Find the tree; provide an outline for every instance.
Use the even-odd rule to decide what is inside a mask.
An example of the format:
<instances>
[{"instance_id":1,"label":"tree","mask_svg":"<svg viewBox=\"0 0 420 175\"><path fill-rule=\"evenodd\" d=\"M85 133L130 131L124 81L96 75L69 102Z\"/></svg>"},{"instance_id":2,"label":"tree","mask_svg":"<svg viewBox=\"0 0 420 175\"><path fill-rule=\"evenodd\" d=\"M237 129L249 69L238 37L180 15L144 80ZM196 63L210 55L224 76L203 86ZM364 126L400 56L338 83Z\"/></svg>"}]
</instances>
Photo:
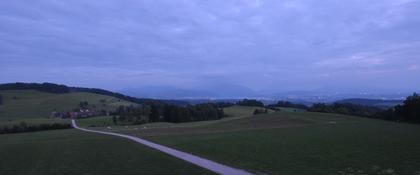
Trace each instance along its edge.
<instances>
[{"instance_id":1,"label":"tree","mask_svg":"<svg viewBox=\"0 0 420 175\"><path fill-rule=\"evenodd\" d=\"M330 106L329 106L324 103L316 103L314 104L313 104L311 108L310 107L309 111L314 112L332 112L332 110L328 108L330 108Z\"/></svg>"},{"instance_id":2,"label":"tree","mask_svg":"<svg viewBox=\"0 0 420 175\"><path fill-rule=\"evenodd\" d=\"M79 103L79 107L82 109L87 109L89 104L88 103L87 101L82 101Z\"/></svg>"},{"instance_id":3,"label":"tree","mask_svg":"<svg viewBox=\"0 0 420 175\"><path fill-rule=\"evenodd\" d=\"M266 109L255 109L253 113L254 115L263 114L267 114L268 112L268 110Z\"/></svg>"},{"instance_id":4,"label":"tree","mask_svg":"<svg viewBox=\"0 0 420 175\"><path fill-rule=\"evenodd\" d=\"M402 105L399 105L395 107L395 115L397 115L401 120L411 122L415 122L420 123L420 96L416 93L414 93L414 94L406 98Z\"/></svg>"},{"instance_id":5,"label":"tree","mask_svg":"<svg viewBox=\"0 0 420 175\"><path fill-rule=\"evenodd\" d=\"M38 90L43 92L54 93L69 93L70 91L70 90L67 86L49 83L45 83L41 84L37 83L10 83L6 84L0 84L0 90L24 90L31 89Z\"/></svg>"},{"instance_id":6,"label":"tree","mask_svg":"<svg viewBox=\"0 0 420 175\"><path fill-rule=\"evenodd\" d=\"M264 107L264 104L260 101L253 99L245 99L243 100L238 102L237 104L241 106L251 106Z\"/></svg>"},{"instance_id":7,"label":"tree","mask_svg":"<svg viewBox=\"0 0 420 175\"><path fill-rule=\"evenodd\" d=\"M272 108L279 107L285 107L294 108L306 110L308 109L308 106L307 106L303 104L295 104L291 102L287 101L279 101L275 104L269 105L267 106Z\"/></svg>"},{"instance_id":8,"label":"tree","mask_svg":"<svg viewBox=\"0 0 420 175\"><path fill-rule=\"evenodd\" d=\"M115 126L116 125L118 124L117 121L117 117L114 115L113 114L112 120Z\"/></svg>"},{"instance_id":9,"label":"tree","mask_svg":"<svg viewBox=\"0 0 420 175\"><path fill-rule=\"evenodd\" d=\"M152 104L151 107L150 116L149 118L150 122L158 122L159 120L159 115L160 117L158 107L156 105Z\"/></svg>"}]
</instances>

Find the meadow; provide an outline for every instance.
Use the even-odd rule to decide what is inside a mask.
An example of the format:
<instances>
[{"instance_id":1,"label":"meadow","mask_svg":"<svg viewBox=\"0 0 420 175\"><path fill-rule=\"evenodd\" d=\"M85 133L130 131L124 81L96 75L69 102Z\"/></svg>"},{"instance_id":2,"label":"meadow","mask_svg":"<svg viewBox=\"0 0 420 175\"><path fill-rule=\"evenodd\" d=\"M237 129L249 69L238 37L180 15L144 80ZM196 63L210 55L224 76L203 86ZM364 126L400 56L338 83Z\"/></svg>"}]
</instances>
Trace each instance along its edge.
<instances>
[{"instance_id":1,"label":"meadow","mask_svg":"<svg viewBox=\"0 0 420 175\"><path fill-rule=\"evenodd\" d=\"M115 131L139 136L158 143L172 147L232 166L242 168L260 174L304 174L312 175L317 174L321 175L330 174L408 174L416 175L420 170L420 126L411 124L397 123L350 116L333 114L302 112L278 112L269 114L250 116L222 122L199 126L138 129L131 129L123 128Z\"/></svg>"},{"instance_id":2,"label":"meadow","mask_svg":"<svg viewBox=\"0 0 420 175\"><path fill-rule=\"evenodd\" d=\"M224 123L228 121L235 120L252 116L255 109L263 109L259 107L249 107L237 106L233 106L224 109L226 115L228 116L219 120L200 121L196 122L176 123L160 122L148 123L140 125L126 125L128 126L122 125L115 125L112 120L112 116L104 116L81 119L78 120L78 124L83 127L99 127L98 129L104 129L100 127L105 127L111 126L112 128L121 130L124 129L130 130L135 128L139 128L139 126L142 128L176 128L191 127L204 126L217 123ZM269 110L269 113L275 112L273 110Z\"/></svg>"},{"instance_id":3,"label":"meadow","mask_svg":"<svg viewBox=\"0 0 420 175\"><path fill-rule=\"evenodd\" d=\"M99 130L103 130L133 135L225 164L244 169L257 174L323 175L348 174L376 174L417 175L420 170L420 125L391 122L345 115L307 112L290 108L283 108L279 111L268 110L268 114L252 115L257 107L232 106L224 109L225 113L229 116L220 120L183 123L169 123L161 122L127 126L114 124L110 116L97 117L77 120L79 126ZM32 133L0 135L0 174L41 174L175 174L210 174L212 173L182 161L126 140L112 137L80 132L72 129L56 131L47 131ZM27 118L23 120L42 123L54 121L57 119ZM64 123L69 120L59 120ZM18 120L1 122L13 122Z\"/></svg>"},{"instance_id":4,"label":"meadow","mask_svg":"<svg viewBox=\"0 0 420 175\"><path fill-rule=\"evenodd\" d=\"M109 175L117 175L160 174L164 175L171 174L212 174L212 173L193 165L127 140L113 137L81 132L73 129L66 130L46 131L30 133L0 135L0 174L5 175L13 174L14 175L54 175L58 174L63 175L90 175L94 174Z\"/></svg>"},{"instance_id":5,"label":"meadow","mask_svg":"<svg viewBox=\"0 0 420 175\"><path fill-rule=\"evenodd\" d=\"M105 110L109 111L114 110L121 105L136 105L133 103L129 102L113 97L108 96L82 92L78 92L62 94L56 94L48 93L32 90L2 90L0 93L3 97L3 105L0 106L0 120L21 120L32 119L49 118L52 111L71 111L78 108L80 102L85 101L89 102L89 107L94 107L98 110Z\"/></svg>"}]
</instances>

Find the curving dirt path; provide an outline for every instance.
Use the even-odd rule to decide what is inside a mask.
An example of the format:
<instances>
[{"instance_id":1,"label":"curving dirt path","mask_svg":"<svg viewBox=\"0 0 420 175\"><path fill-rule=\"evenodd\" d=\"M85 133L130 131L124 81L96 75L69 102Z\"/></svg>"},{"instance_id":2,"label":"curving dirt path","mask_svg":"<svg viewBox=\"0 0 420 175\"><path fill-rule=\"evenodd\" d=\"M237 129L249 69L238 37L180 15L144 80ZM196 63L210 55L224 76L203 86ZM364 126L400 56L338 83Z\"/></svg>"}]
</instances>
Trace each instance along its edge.
<instances>
[{"instance_id":1,"label":"curving dirt path","mask_svg":"<svg viewBox=\"0 0 420 175\"><path fill-rule=\"evenodd\" d=\"M239 169L220 164L216 162L203 158L171 148L151 142L137 137L121 134L110 132L90 130L88 129L78 127L75 120L73 118L72 122L72 126L76 129L81 130L86 132L90 132L121 137L128 139L160 151L170 155L186 161L219 174L226 175L252 175L252 173Z\"/></svg>"}]
</instances>

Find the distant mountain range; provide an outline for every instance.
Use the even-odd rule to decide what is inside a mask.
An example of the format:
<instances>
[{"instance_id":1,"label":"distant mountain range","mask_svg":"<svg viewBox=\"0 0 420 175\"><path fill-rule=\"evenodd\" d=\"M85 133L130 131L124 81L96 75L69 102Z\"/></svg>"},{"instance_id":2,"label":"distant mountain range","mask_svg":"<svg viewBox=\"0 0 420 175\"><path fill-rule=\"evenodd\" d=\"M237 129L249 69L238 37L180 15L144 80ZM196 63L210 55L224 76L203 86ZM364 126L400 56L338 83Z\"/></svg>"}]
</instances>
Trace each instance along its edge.
<instances>
[{"instance_id":1,"label":"distant mountain range","mask_svg":"<svg viewBox=\"0 0 420 175\"><path fill-rule=\"evenodd\" d=\"M192 88L182 88L167 86L152 86L133 88L129 88L121 90L119 92L133 96L145 98L168 99L226 99L233 98L237 99L251 97L255 97L257 93L248 88L242 86L227 84L220 84L218 85L214 85L202 87Z\"/></svg>"},{"instance_id":2,"label":"distant mountain range","mask_svg":"<svg viewBox=\"0 0 420 175\"><path fill-rule=\"evenodd\" d=\"M194 104L194 103L214 101L233 101L236 99L242 99L246 98L263 100L267 104L282 100L309 105L313 103L331 103L345 99L359 99L357 102L361 101L360 99L381 99L377 104L384 103L380 101L382 100L386 101L391 100L391 102L384 102L385 106L399 102L405 99L411 93L360 93L319 91L287 91L279 93L273 92L258 92L242 86L227 84L221 84L206 87L188 88L190 89L167 86L152 86L126 89L119 91L121 93L143 98L168 99L175 99L188 101Z\"/></svg>"}]
</instances>

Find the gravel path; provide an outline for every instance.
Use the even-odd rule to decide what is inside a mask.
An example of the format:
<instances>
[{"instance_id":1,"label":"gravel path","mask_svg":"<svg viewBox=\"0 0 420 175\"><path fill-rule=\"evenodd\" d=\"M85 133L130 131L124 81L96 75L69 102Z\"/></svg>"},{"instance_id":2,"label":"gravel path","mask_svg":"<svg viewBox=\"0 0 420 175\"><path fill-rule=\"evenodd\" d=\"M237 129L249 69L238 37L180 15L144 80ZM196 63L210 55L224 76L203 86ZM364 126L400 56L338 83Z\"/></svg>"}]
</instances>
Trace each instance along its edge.
<instances>
[{"instance_id":1,"label":"gravel path","mask_svg":"<svg viewBox=\"0 0 420 175\"><path fill-rule=\"evenodd\" d=\"M137 137L121 134L110 132L98 131L86 129L78 127L75 120L72 120L72 126L76 129L84 131L115 136L122 137L131 140L149 147L153 148L170 155L186 161L219 174L226 175L252 175L252 173L239 169L220 164L216 162L203 158L171 148L154 143Z\"/></svg>"}]
</instances>

